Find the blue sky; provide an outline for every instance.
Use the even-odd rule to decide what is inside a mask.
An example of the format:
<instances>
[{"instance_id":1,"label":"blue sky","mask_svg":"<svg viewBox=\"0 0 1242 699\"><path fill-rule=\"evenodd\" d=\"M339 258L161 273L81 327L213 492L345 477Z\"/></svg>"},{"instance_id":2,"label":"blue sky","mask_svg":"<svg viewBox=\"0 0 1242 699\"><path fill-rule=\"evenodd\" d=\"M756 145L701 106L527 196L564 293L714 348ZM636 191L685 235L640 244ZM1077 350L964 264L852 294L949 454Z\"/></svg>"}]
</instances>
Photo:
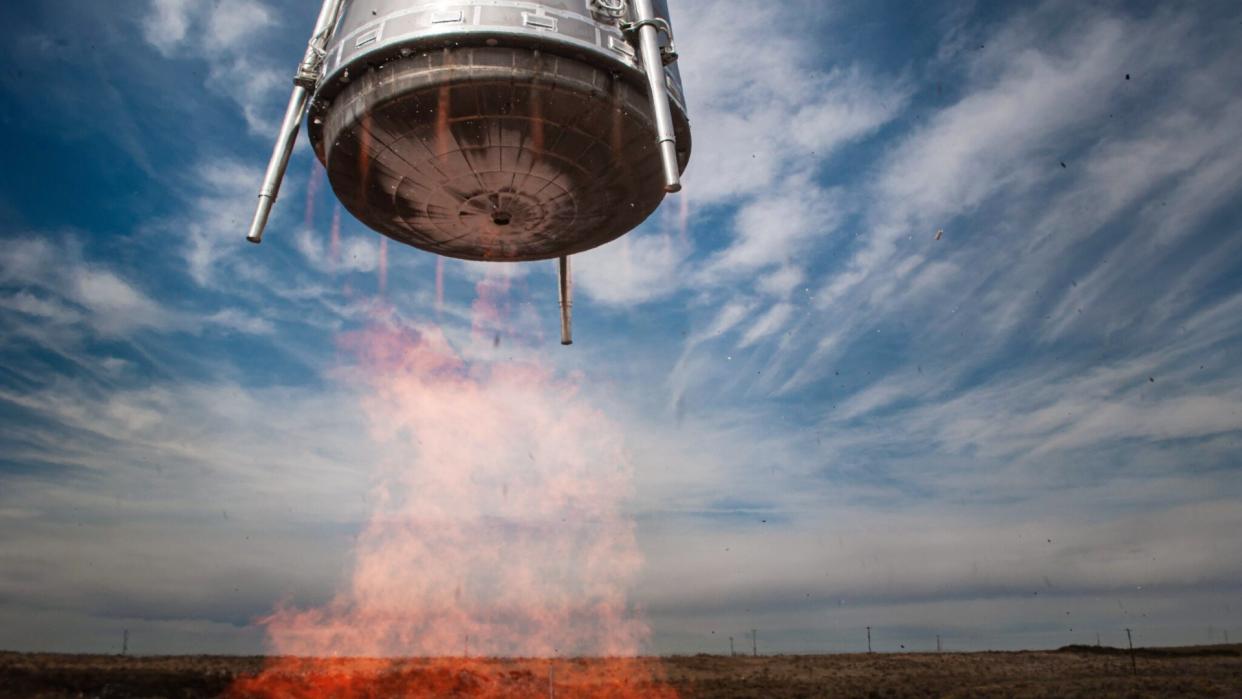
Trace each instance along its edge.
<instances>
[{"instance_id":1,"label":"blue sky","mask_svg":"<svg viewBox=\"0 0 1242 699\"><path fill-rule=\"evenodd\" d=\"M470 363L532 362L580 382L580 394L623 434L633 467L634 497L626 504L646 563L633 591L661 652L718 651L756 627L767 650L859 650L871 625L879 647L1003 648L1122 641L1127 626L1146 644L1242 638L1242 413L1242 94L1242 15L1235 3L847 3L677 0L672 5L696 145L684 188L634 234L577 258L576 346L559 347L553 263L504 266L447 262L443 307L434 299L436 257L390 244L386 288L379 289L380 238L344 214L340 262L326 252L336 202L302 138L264 246L243 241L259 178L315 10L294 0L133 0L125 3L61 0L5 6L0 197L0 649L113 650L126 627L138 652L257 652L264 640L254 621L282 600L321 605L348 575L351 542L368 517L373 470L388 448L373 437L340 337L376 322L440 326ZM508 281L506 317L474 344L471 311L481 279Z\"/></svg>"}]
</instances>

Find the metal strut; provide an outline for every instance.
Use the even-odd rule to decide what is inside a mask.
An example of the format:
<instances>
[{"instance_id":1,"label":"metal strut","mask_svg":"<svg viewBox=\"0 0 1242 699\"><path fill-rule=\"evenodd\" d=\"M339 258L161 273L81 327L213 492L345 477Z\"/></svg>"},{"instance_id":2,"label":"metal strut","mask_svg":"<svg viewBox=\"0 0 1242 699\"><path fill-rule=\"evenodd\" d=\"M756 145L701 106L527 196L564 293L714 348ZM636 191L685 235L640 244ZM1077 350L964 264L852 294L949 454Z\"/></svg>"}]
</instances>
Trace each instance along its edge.
<instances>
[{"instance_id":1,"label":"metal strut","mask_svg":"<svg viewBox=\"0 0 1242 699\"><path fill-rule=\"evenodd\" d=\"M573 290L570 261L568 256L561 256L559 260L558 270L559 284L559 298L561 314L561 345L572 345L572 308L573 302L572 298Z\"/></svg>"},{"instance_id":2,"label":"metal strut","mask_svg":"<svg viewBox=\"0 0 1242 699\"><path fill-rule=\"evenodd\" d=\"M328 43L339 19L344 0L324 0L322 7L306 51L294 77L294 87L258 197L258 206L247 237L250 242L260 243L290 159L299 129L312 93L321 77Z\"/></svg>"},{"instance_id":3,"label":"metal strut","mask_svg":"<svg viewBox=\"0 0 1242 699\"><path fill-rule=\"evenodd\" d=\"M677 192L681 190L680 173L676 150L676 140L664 68L667 57L669 63L676 60L676 56L671 27L666 20L655 15L652 0L634 0L633 4L637 17L635 21L624 25L623 30L637 32L641 57L647 77L657 132L657 139L663 166L666 192ZM658 42L661 30L669 37L667 52L661 50Z\"/></svg>"}]
</instances>

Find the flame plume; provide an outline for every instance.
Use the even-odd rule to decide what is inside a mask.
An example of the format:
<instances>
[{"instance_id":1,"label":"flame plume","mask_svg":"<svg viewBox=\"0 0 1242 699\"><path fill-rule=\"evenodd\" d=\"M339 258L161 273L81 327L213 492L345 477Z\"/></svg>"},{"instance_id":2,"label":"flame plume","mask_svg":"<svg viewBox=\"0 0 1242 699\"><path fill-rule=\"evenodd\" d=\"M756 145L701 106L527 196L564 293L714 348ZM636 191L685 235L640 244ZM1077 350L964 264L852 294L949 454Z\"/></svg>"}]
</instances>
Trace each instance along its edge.
<instances>
[{"instance_id":1,"label":"flame plume","mask_svg":"<svg viewBox=\"0 0 1242 699\"><path fill-rule=\"evenodd\" d=\"M631 517L623 510L633 483L619 428L580 395L575 385L532 363L464 361L438 329L395 329L388 325L347 336L342 343L359 359L355 372L366 394L362 407L370 422L373 437L395 455L379 466L370 521L358 538L352 579L327 606L311 609L281 608L264 620L276 660L261 675L239 681L230 692L233 697L676 697L658 678L658 662L638 657L649 634L626 597L642 562ZM484 289L474 313L485 318L503 289Z\"/></svg>"}]
</instances>

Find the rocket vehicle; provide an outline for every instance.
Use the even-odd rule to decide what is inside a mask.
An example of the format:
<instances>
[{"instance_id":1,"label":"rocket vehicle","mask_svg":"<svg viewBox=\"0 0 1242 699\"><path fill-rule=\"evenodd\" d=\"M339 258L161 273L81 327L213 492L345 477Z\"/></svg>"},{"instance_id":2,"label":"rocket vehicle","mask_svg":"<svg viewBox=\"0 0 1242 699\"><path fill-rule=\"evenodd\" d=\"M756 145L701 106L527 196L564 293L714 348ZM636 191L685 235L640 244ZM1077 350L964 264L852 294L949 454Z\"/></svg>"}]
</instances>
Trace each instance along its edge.
<instances>
[{"instance_id":1,"label":"rocket vehicle","mask_svg":"<svg viewBox=\"0 0 1242 699\"><path fill-rule=\"evenodd\" d=\"M259 244L304 118L312 146L340 203L358 220L392 240L443 256L482 261L558 260L563 345L572 343L572 286L570 256L615 240L643 222L670 192L677 192L691 152L691 136L667 0L324 0L304 57L296 71L293 91L263 183L248 240Z\"/></svg>"}]
</instances>

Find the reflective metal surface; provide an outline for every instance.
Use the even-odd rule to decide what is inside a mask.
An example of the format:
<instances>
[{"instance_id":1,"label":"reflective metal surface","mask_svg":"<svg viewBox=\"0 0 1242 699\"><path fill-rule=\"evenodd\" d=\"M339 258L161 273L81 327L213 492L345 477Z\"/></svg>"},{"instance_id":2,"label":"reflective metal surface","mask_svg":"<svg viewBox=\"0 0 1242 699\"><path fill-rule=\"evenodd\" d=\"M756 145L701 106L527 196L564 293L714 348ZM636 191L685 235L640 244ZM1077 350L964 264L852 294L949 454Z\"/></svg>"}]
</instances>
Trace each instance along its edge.
<instances>
[{"instance_id":1,"label":"reflective metal surface","mask_svg":"<svg viewBox=\"0 0 1242 699\"><path fill-rule=\"evenodd\" d=\"M257 207L247 238L251 243L260 243L272 209L275 203L304 116L312 93L322 76L323 62L326 56L328 43L340 18L344 0L324 0L305 54L295 75L294 86L269 164L260 190Z\"/></svg>"},{"instance_id":2,"label":"reflective metal surface","mask_svg":"<svg viewBox=\"0 0 1242 699\"><path fill-rule=\"evenodd\" d=\"M620 27L636 15L626 2L621 17L609 14L615 3L580 0L425 2L405 0L355 0L348 2L326 60L326 72L311 110L310 134L337 196L356 218L393 239L445 256L482 260L536 260L578 253L617 238L641 223L663 201L670 170L683 170L689 158L690 134L676 68L664 69L665 102L676 140L664 139L635 42ZM659 142L676 152L671 167L663 167Z\"/></svg>"},{"instance_id":3,"label":"reflective metal surface","mask_svg":"<svg viewBox=\"0 0 1242 699\"><path fill-rule=\"evenodd\" d=\"M627 74L638 85L647 79L636 47L620 28L624 23L638 19L632 0L545 0L348 0L329 48L320 98L330 98L339 87L341 77L385 62L411 49L480 45L521 46L560 54ZM679 110L686 112L680 74L675 64L664 67L669 90ZM670 22L667 0L651 0L653 15ZM620 11L604 10L605 5L619 3Z\"/></svg>"}]
</instances>

